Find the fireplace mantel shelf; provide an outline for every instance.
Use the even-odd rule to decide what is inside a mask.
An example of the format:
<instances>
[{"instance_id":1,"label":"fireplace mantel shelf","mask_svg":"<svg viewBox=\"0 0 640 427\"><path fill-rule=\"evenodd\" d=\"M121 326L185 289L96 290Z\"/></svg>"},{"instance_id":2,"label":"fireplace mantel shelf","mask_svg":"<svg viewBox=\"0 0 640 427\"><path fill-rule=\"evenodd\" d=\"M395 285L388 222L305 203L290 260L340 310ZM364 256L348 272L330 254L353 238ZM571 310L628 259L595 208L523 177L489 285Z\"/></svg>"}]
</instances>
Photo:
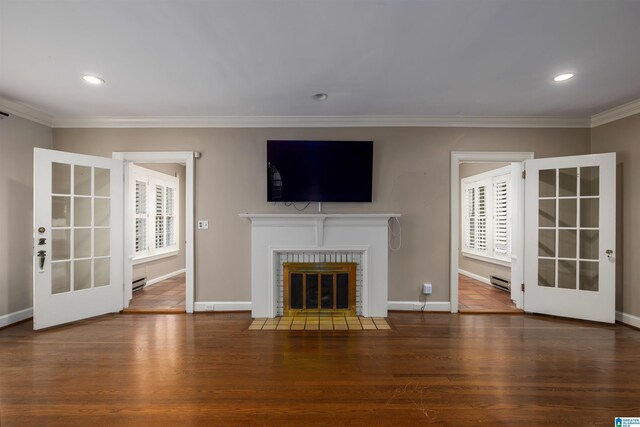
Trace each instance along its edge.
<instances>
[{"instance_id":1,"label":"fireplace mantel shelf","mask_svg":"<svg viewBox=\"0 0 640 427\"><path fill-rule=\"evenodd\" d=\"M317 218L321 219L330 218L355 218L353 219L362 218L398 218L402 214L390 213L357 214L342 214L338 213L328 214L277 214L267 213L263 214L253 213L240 213L238 216L251 219L256 218L275 219L279 218L286 219L296 219Z\"/></svg>"}]
</instances>

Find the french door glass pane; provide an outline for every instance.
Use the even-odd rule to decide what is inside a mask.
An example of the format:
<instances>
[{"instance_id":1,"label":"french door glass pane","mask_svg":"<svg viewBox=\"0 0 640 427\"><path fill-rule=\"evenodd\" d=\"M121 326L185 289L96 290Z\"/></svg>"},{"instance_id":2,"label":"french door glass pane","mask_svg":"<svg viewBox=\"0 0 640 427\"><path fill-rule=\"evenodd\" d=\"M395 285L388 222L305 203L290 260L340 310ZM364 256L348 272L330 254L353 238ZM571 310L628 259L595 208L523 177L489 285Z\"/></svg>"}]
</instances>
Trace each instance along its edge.
<instances>
[{"instance_id":1,"label":"french door glass pane","mask_svg":"<svg viewBox=\"0 0 640 427\"><path fill-rule=\"evenodd\" d=\"M555 259L539 259L538 270L538 285L545 287L555 287Z\"/></svg>"},{"instance_id":2,"label":"french door glass pane","mask_svg":"<svg viewBox=\"0 0 640 427\"><path fill-rule=\"evenodd\" d=\"M90 196L92 193L91 188L92 180L91 175L92 167L79 166L77 164L74 168L74 195L83 195Z\"/></svg>"},{"instance_id":3,"label":"french door glass pane","mask_svg":"<svg viewBox=\"0 0 640 427\"><path fill-rule=\"evenodd\" d=\"M559 227L577 227L577 199L559 199L559 221L558 223Z\"/></svg>"},{"instance_id":4,"label":"french door glass pane","mask_svg":"<svg viewBox=\"0 0 640 427\"><path fill-rule=\"evenodd\" d=\"M584 167L580 168L580 196L599 196L599 167L595 166L596 167Z\"/></svg>"},{"instance_id":5,"label":"french door glass pane","mask_svg":"<svg viewBox=\"0 0 640 427\"><path fill-rule=\"evenodd\" d=\"M558 231L558 258L576 258L577 246L577 234L576 230L570 230L562 229Z\"/></svg>"},{"instance_id":6,"label":"french door glass pane","mask_svg":"<svg viewBox=\"0 0 640 427\"><path fill-rule=\"evenodd\" d=\"M94 286L99 287L106 286L110 284L110 258L100 258L94 260Z\"/></svg>"},{"instance_id":7,"label":"french door glass pane","mask_svg":"<svg viewBox=\"0 0 640 427\"><path fill-rule=\"evenodd\" d=\"M74 197L74 226L91 226L91 197Z\"/></svg>"},{"instance_id":8,"label":"french door glass pane","mask_svg":"<svg viewBox=\"0 0 640 427\"><path fill-rule=\"evenodd\" d=\"M539 232L538 250L538 255L544 257L555 257L555 243L556 229L540 229Z\"/></svg>"},{"instance_id":9,"label":"french door glass pane","mask_svg":"<svg viewBox=\"0 0 640 427\"><path fill-rule=\"evenodd\" d=\"M91 228L85 229L75 229L74 234L74 259L83 258L87 258L91 257Z\"/></svg>"},{"instance_id":10,"label":"french door glass pane","mask_svg":"<svg viewBox=\"0 0 640 427\"><path fill-rule=\"evenodd\" d=\"M599 230L580 230L580 258L582 259L597 260L599 251Z\"/></svg>"},{"instance_id":11,"label":"french door glass pane","mask_svg":"<svg viewBox=\"0 0 640 427\"><path fill-rule=\"evenodd\" d=\"M566 289L576 289L576 261L568 260L558 260L558 287Z\"/></svg>"},{"instance_id":12,"label":"french door glass pane","mask_svg":"<svg viewBox=\"0 0 640 427\"><path fill-rule=\"evenodd\" d=\"M539 227L555 227L556 223L556 199L540 199L539 202Z\"/></svg>"},{"instance_id":13,"label":"french door glass pane","mask_svg":"<svg viewBox=\"0 0 640 427\"><path fill-rule=\"evenodd\" d=\"M71 262L61 262L59 263L53 263L51 266L51 278L52 294L56 294L70 291L70 279L71 281L70 266Z\"/></svg>"},{"instance_id":14,"label":"french door glass pane","mask_svg":"<svg viewBox=\"0 0 640 427\"><path fill-rule=\"evenodd\" d=\"M92 262L90 258L86 260L78 260L74 261L74 290L79 290L91 288L91 266Z\"/></svg>"},{"instance_id":15,"label":"french door glass pane","mask_svg":"<svg viewBox=\"0 0 640 427\"><path fill-rule=\"evenodd\" d=\"M556 197L556 173L555 169L550 169L546 170L539 170L539 197Z\"/></svg>"},{"instance_id":16,"label":"french door glass pane","mask_svg":"<svg viewBox=\"0 0 640 427\"><path fill-rule=\"evenodd\" d=\"M95 187L94 196L102 196L106 197L110 196L110 169L96 168L94 169L95 173Z\"/></svg>"},{"instance_id":17,"label":"french door glass pane","mask_svg":"<svg viewBox=\"0 0 640 427\"><path fill-rule=\"evenodd\" d=\"M52 196L52 227L69 227L71 224L71 198L62 196Z\"/></svg>"},{"instance_id":18,"label":"french door glass pane","mask_svg":"<svg viewBox=\"0 0 640 427\"><path fill-rule=\"evenodd\" d=\"M110 228L105 228L103 229L94 229L94 256L98 257L110 255Z\"/></svg>"},{"instance_id":19,"label":"french door glass pane","mask_svg":"<svg viewBox=\"0 0 640 427\"><path fill-rule=\"evenodd\" d=\"M591 291L598 291L599 287L599 275L598 270L599 264L598 262L580 261L579 286L580 290Z\"/></svg>"},{"instance_id":20,"label":"french door glass pane","mask_svg":"<svg viewBox=\"0 0 640 427\"><path fill-rule=\"evenodd\" d=\"M580 226L584 228L597 228L599 223L599 198L581 198L580 201Z\"/></svg>"},{"instance_id":21,"label":"french door glass pane","mask_svg":"<svg viewBox=\"0 0 640 427\"><path fill-rule=\"evenodd\" d=\"M96 198L94 202L95 202L95 226L110 226L110 200L106 199Z\"/></svg>"},{"instance_id":22,"label":"french door glass pane","mask_svg":"<svg viewBox=\"0 0 640 427\"><path fill-rule=\"evenodd\" d=\"M71 258L71 229L53 229L51 235L51 248L52 253L51 255L53 261L62 260L67 260Z\"/></svg>"},{"instance_id":23,"label":"french door glass pane","mask_svg":"<svg viewBox=\"0 0 640 427\"><path fill-rule=\"evenodd\" d=\"M52 165L52 194L71 194L71 168L69 164L55 163L55 161Z\"/></svg>"},{"instance_id":24,"label":"french door glass pane","mask_svg":"<svg viewBox=\"0 0 640 427\"><path fill-rule=\"evenodd\" d=\"M577 196L577 168L564 168L559 170L559 197L573 197Z\"/></svg>"}]
</instances>

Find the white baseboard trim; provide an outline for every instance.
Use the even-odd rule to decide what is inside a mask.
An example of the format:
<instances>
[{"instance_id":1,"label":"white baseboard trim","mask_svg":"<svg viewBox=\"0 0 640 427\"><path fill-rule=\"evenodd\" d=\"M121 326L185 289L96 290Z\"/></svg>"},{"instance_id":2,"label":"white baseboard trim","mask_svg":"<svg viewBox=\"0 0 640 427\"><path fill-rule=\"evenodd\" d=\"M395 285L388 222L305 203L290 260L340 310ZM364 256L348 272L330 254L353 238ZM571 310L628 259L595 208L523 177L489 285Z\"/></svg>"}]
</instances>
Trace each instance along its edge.
<instances>
[{"instance_id":1,"label":"white baseboard trim","mask_svg":"<svg viewBox=\"0 0 640 427\"><path fill-rule=\"evenodd\" d=\"M28 308L19 311L0 316L0 328L16 323L34 316L33 315L33 308Z\"/></svg>"},{"instance_id":2,"label":"white baseboard trim","mask_svg":"<svg viewBox=\"0 0 640 427\"><path fill-rule=\"evenodd\" d=\"M421 301L388 301L388 310L416 311L421 311L425 303ZM424 311L435 312L450 312L450 308L451 306L450 302L427 302Z\"/></svg>"},{"instance_id":3,"label":"white baseboard trim","mask_svg":"<svg viewBox=\"0 0 640 427\"><path fill-rule=\"evenodd\" d=\"M616 311L616 320L624 324L638 328L640 328L640 317L636 316L626 313L620 311Z\"/></svg>"},{"instance_id":4,"label":"white baseboard trim","mask_svg":"<svg viewBox=\"0 0 640 427\"><path fill-rule=\"evenodd\" d=\"M181 269L164 275L147 281L145 287L153 285L160 282L176 276L182 274L186 272L186 268Z\"/></svg>"},{"instance_id":5,"label":"white baseboard trim","mask_svg":"<svg viewBox=\"0 0 640 427\"><path fill-rule=\"evenodd\" d=\"M194 312L221 311L251 311L251 301L213 301L209 302L194 302Z\"/></svg>"},{"instance_id":6,"label":"white baseboard trim","mask_svg":"<svg viewBox=\"0 0 640 427\"><path fill-rule=\"evenodd\" d=\"M465 270L459 269L458 272L463 275L479 281L486 284L490 285L491 284L489 279L483 277L467 271Z\"/></svg>"}]
</instances>

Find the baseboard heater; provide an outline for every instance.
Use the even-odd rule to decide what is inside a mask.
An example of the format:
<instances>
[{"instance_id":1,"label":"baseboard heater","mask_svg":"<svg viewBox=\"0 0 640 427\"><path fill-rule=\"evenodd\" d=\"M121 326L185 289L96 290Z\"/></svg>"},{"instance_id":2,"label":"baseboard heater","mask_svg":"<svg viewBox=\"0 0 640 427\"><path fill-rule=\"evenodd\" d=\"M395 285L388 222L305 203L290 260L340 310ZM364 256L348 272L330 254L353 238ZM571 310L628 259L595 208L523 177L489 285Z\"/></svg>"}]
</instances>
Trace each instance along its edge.
<instances>
[{"instance_id":1,"label":"baseboard heater","mask_svg":"<svg viewBox=\"0 0 640 427\"><path fill-rule=\"evenodd\" d=\"M505 290L509 291L510 289L511 283L510 285L510 280L502 278L497 276L491 275L490 278L490 282L492 285Z\"/></svg>"},{"instance_id":2,"label":"baseboard heater","mask_svg":"<svg viewBox=\"0 0 640 427\"><path fill-rule=\"evenodd\" d=\"M132 289L134 292L140 290L146 285L147 281L147 277L143 276L135 279L132 282Z\"/></svg>"}]
</instances>

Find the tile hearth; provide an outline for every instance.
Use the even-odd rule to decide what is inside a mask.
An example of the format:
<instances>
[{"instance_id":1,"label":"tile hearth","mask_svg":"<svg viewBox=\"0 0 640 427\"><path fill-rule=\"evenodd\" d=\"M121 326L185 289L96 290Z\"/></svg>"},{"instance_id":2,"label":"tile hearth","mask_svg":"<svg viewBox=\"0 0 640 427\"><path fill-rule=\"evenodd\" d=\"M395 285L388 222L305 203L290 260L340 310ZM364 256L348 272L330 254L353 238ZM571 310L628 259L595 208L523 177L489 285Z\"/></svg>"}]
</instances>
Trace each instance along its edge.
<instances>
[{"instance_id":1,"label":"tile hearth","mask_svg":"<svg viewBox=\"0 0 640 427\"><path fill-rule=\"evenodd\" d=\"M255 318L248 329L251 330L392 330L385 318L370 318L359 316L346 316L338 314L328 315L313 313L315 314L299 315L286 317L266 318Z\"/></svg>"}]
</instances>

